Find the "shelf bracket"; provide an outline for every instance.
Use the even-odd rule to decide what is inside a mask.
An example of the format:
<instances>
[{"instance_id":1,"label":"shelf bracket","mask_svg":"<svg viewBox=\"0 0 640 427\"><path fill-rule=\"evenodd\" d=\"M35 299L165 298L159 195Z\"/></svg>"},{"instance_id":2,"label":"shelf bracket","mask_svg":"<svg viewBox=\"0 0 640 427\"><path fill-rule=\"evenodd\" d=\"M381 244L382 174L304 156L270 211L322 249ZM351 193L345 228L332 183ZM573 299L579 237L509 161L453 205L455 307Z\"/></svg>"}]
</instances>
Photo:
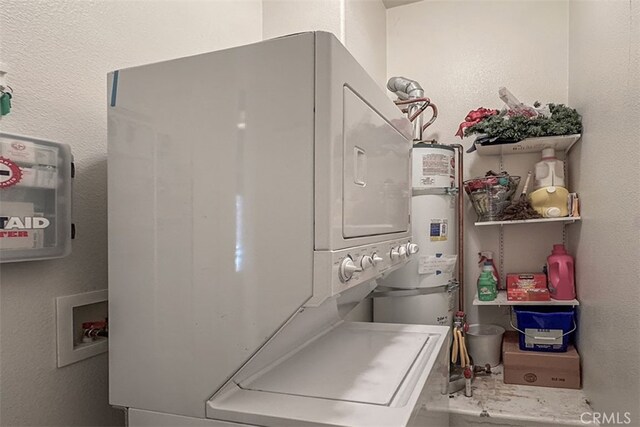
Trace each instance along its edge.
<instances>
[{"instance_id":1,"label":"shelf bracket","mask_svg":"<svg viewBox=\"0 0 640 427\"><path fill-rule=\"evenodd\" d=\"M499 274L506 289L506 278L504 272L504 229L502 224L499 229L499 255L498 253L499 259Z\"/></svg>"}]
</instances>

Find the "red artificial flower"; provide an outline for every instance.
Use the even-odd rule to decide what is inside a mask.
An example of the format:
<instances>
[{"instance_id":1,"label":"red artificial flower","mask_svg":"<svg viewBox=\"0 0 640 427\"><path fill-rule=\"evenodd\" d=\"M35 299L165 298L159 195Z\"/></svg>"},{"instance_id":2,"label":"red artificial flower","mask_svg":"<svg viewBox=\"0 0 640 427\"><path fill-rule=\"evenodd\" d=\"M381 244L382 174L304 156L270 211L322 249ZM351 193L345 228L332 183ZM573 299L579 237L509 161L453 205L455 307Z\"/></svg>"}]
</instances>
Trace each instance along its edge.
<instances>
[{"instance_id":1,"label":"red artificial flower","mask_svg":"<svg viewBox=\"0 0 640 427\"><path fill-rule=\"evenodd\" d=\"M498 114L499 111L494 109L487 109L482 107L475 110L470 111L465 118L465 121L460 124L457 132L454 136L458 136L462 139L464 134L463 133L464 129L468 127L472 126L478 123L487 117L492 116Z\"/></svg>"}]
</instances>

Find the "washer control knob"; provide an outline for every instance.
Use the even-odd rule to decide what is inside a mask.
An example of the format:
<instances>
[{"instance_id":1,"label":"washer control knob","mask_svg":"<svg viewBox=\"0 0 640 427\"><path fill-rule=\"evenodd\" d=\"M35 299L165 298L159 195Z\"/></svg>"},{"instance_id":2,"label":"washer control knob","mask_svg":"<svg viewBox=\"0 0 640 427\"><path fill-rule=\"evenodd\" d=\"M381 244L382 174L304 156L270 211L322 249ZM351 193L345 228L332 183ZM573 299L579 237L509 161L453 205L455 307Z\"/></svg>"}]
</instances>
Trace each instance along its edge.
<instances>
[{"instance_id":1,"label":"washer control knob","mask_svg":"<svg viewBox=\"0 0 640 427\"><path fill-rule=\"evenodd\" d=\"M398 249L399 248L392 248L390 252L390 257L392 261L395 261L399 259L400 255Z\"/></svg>"},{"instance_id":2,"label":"washer control knob","mask_svg":"<svg viewBox=\"0 0 640 427\"><path fill-rule=\"evenodd\" d=\"M351 279L354 273L357 272L362 271L362 268L358 267L353 261L352 257L346 257L341 263L339 269L339 276L340 280L344 283Z\"/></svg>"},{"instance_id":3,"label":"washer control knob","mask_svg":"<svg viewBox=\"0 0 640 427\"><path fill-rule=\"evenodd\" d=\"M401 257L403 258L407 256L407 251L405 246L403 245L398 248L398 252L400 256Z\"/></svg>"},{"instance_id":4,"label":"washer control knob","mask_svg":"<svg viewBox=\"0 0 640 427\"><path fill-rule=\"evenodd\" d=\"M365 270L374 266L374 262L372 257L367 255L363 255L365 256L360 257L359 261L360 267L364 270Z\"/></svg>"},{"instance_id":5,"label":"washer control knob","mask_svg":"<svg viewBox=\"0 0 640 427\"><path fill-rule=\"evenodd\" d=\"M407 254L410 255L411 255L415 254L419 252L419 246L416 244L412 243L408 243L406 246Z\"/></svg>"},{"instance_id":6,"label":"washer control knob","mask_svg":"<svg viewBox=\"0 0 640 427\"><path fill-rule=\"evenodd\" d=\"M372 255L373 264L376 265L384 261L385 260L381 257L375 252Z\"/></svg>"}]
</instances>

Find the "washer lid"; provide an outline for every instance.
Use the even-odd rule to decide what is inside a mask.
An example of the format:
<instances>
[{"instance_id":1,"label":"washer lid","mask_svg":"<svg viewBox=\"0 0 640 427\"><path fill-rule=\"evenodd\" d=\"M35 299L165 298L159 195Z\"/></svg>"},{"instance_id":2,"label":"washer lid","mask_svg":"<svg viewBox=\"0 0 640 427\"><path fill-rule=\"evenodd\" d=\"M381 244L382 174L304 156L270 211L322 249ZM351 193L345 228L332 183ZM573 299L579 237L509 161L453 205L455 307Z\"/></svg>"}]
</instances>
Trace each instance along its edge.
<instances>
[{"instance_id":1,"label":"washer lid","mask_svg":"<svg viewBox=\"0 0 640 427\"><path fill-rule=\"evenodd\" d=\"M261 375L246 380L239 384L242 389L301 396L388 406L396 394L406 376L430 338L426 332L381 329L366 327L371 324L345 322L297 351Z\"/></svg>"}]
</instances>

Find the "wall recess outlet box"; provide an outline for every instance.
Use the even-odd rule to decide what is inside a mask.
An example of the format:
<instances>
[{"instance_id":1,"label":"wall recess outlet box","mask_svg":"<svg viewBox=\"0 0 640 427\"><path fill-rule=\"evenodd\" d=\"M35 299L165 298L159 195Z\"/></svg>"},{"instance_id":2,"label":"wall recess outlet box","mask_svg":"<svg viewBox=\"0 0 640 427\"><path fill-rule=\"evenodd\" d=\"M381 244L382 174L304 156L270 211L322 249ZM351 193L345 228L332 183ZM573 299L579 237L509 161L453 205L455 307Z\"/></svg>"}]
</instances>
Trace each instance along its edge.
<instances>
[{"instance_id":1,"label":"wall recess outlet box","mask_svg":"<svg viewBox=\"0 0 640 427\"><path fill-rule=\"evenodd\" d=\"M57 364L59 368L108 351L108 339L104 337L89 343L82 343L78 335L82 322L90 320L87 316L102 316L93 320L103 320L107 313L108 290L100 290L56 298L57 358Z\"/></svg>"}]
</instances>

